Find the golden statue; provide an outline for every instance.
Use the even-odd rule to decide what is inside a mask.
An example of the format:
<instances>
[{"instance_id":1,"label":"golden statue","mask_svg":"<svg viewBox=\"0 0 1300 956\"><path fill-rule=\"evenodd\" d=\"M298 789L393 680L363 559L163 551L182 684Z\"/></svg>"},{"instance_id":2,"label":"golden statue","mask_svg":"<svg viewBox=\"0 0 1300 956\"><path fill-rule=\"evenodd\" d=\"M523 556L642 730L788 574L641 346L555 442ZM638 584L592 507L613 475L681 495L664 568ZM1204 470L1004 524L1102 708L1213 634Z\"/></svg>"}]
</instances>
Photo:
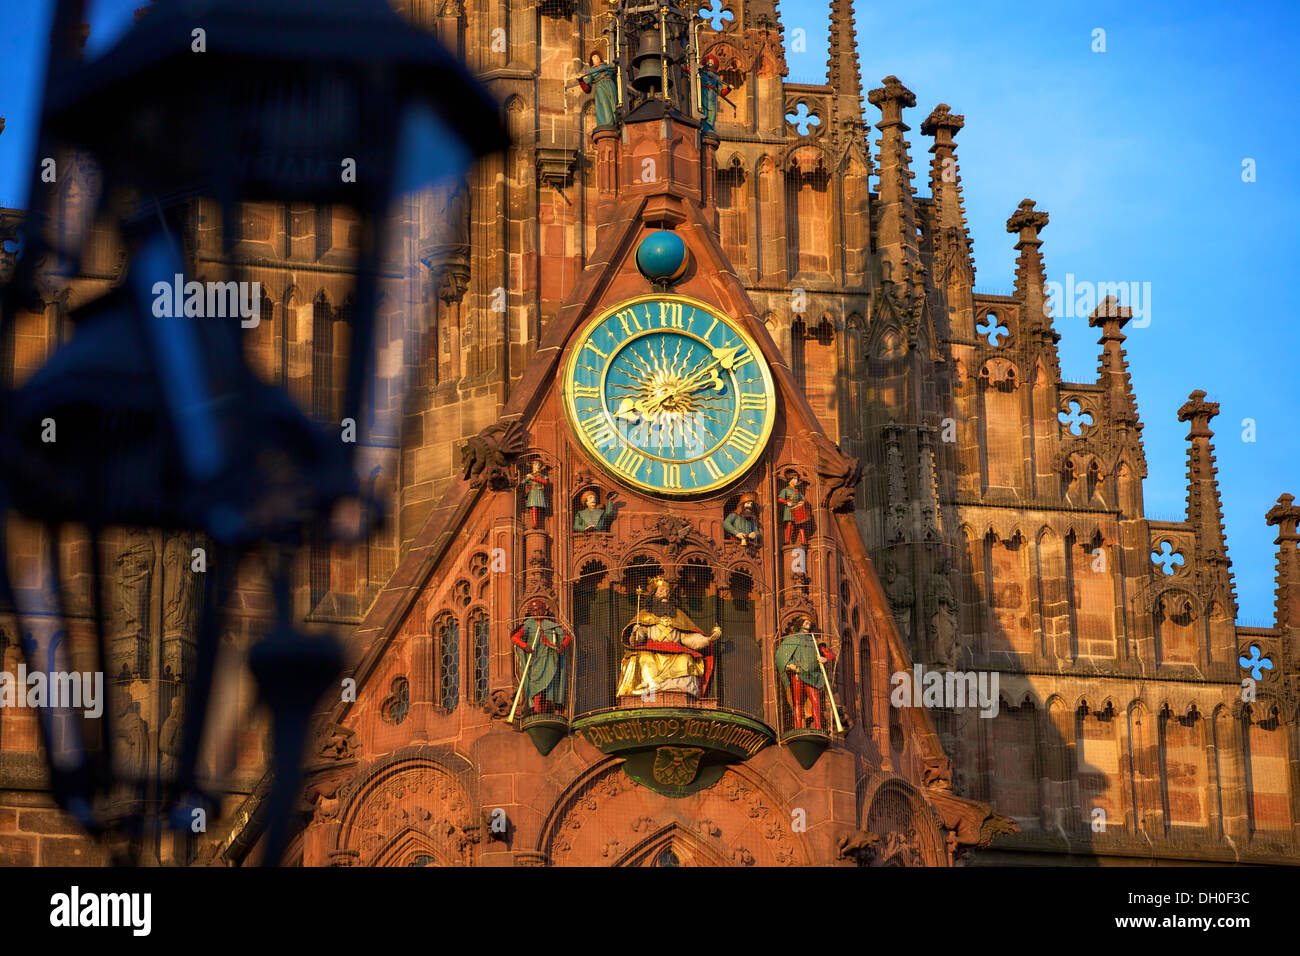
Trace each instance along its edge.
<instances>
[{"instance_id":1,"label":"golden statue","mask_svg":"<svg viewBox=\"0 0 1300 956\"><path fill-rule=\"evenodd\" d=\"M661 576L650 581L651 592L645 606L638 605L637 615L622 630L622 639L626 649L622 659L617 697L638 696L646 698L657 692L678 691L697 699L707 691L714 667L713 645L722 634L721 628L715 626L707 637L684 612L673 604L671 584Z\"/></svg>"}]
</instances>

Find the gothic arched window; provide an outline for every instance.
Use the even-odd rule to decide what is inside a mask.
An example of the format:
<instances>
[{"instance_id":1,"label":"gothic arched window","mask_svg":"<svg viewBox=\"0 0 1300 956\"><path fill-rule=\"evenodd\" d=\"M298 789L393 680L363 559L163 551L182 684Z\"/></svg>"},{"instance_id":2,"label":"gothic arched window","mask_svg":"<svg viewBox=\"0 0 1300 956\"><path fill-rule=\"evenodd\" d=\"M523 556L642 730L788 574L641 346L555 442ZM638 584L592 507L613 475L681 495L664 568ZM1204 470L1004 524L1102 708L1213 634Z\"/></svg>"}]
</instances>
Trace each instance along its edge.
<instances>
[{"instance_id":1,"label":"gothic arched window","mask_svg":"<svg viewBox=\"0 0 1300 956\"><path fill-rule=\"evenodd\" d=\"M333 316L329 301L323 291L318 294L313 304L311 387L313 417L322 422L329 422L334 418L333 399Z\"/></svg>"},{"instance_id":2,"label":"gothic arched window","mask_svg":"<svg viewBox=\"0 0 1300 956\"><path fill-rule=\"evenodd\" d=\"M805 355L805 345L807 337L807 329L802 317L796 317L791 327L790 343L791 343L790 365L795 375L796 380L801 388L806 388L807 381Z\"/></svg>"},{"instance_id":3,"label":"gothic arched window","mask_svg":"<svg viewBox=\"0 0 1300 956\"><path fill-rule=\"evenodd\" d=\"M392 694L382 705L381 714L382 718L394 724L401 724L409 713L410 705L410 694L409 681L404 677L398 677L392 683Z\"/></svg>"},{"instance_id":4,"label":"gothic arched window","mask_svg":"<svg viewBox=\"0 0 1300 956\"><path fill-rule=\"evenodd\" d=\"M333 417L333 314L327 295L322 290L313 301L311 372L311 414L318 422L329 422ZM331 589L331 549L326 527L322 521L313 524L309 537L309 583L311 607L315 610Z\"/></svg>"},{"instance_id":5,"label":"gothic arched window","mask_svg":"<svg viewBox=\"0 0 1300 956\"><path fill-rule=\"evenodd\" d=\"M449 713L454 711L459 702L460 688L459 666L460 658L460 642L459 623L452 615L444 613L434 623L434 636L437 644L438 664L438 686L439 690L438 703L443 710Z\"/></svg>"},{"instance_id":6,"label":"gothic arched window","mask_svg":"<svg viewBox=\"0 0 1300 956\"><path fill-rule=\"evenodd\" d=\"M840 679L840 698L837 702L844 713L847 720L854 710L855 689L855 651L853 639L848 630L843 632L837 664L838 675Z\"/></svg>"},{"instance_id":7,"label":"gothic arched window","mask_svg":"<svg viewBox=\"0 0 1300 956\"><path fill-rule=\"evenodd\" d=\"M869 735L874 725L872 709L872 703L870 677L870 667L871 663L869 642L864 634L860 646L859 670L861 690L859 696L861 707L862 726Z\"/></svg>"},{"instance_id":8,"label":"gothic arched window","mask_svg":"<svg viewBox=\"0 0 1300 956\"><path fill-rule=\"evenodd\" d=\"M489 662L488 617L482 610L472 612L469 623L469 630L473 644L472 689L474 702L482 704L486 702L489 688Z\"/></svg>"},{"instance_id":9,"label":"gothic arched window","mask_svg":"<svg viewBox=\"0 0 1300 956\"><path fill-rule=\"evenodd\" d=\"M653 865L657 867L681 867L680 859L677 854L670 846L662 850L655 858Z\"/></svg>"}]
</instances>

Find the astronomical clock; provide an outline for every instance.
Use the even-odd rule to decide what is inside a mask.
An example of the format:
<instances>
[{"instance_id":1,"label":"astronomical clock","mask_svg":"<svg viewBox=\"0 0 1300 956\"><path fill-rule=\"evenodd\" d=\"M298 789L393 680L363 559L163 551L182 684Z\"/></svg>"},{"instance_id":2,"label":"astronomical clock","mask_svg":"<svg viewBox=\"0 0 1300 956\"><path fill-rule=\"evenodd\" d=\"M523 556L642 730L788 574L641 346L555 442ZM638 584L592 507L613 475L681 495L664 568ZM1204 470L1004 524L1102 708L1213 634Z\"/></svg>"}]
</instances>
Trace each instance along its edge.
<instances>
[{"instance_id":1,"label":"astronomical clock","mask_svg":"<svg viewBox=\"0 0 1300 956\"><path fill-rule=\"evenodd\" d=\"M629 865L664 859L775 866L883 857L950 858L935 818L968 841L980 839L983 817L948 794L949 766L926 714L889 707L889 671L911 669L853 511L862 467L829 439L719 240L717 106L727 91L716 61L697 48L698 5L611 3L606 27L574 70L594 108L580 154L538 156L538 174L559 203L583 195L581 226L539 219L540 244L522 250L540 271L540 292L509 250L509 283L523 274L535 308L548 316L540 340L518 342L503 321L495 354L507 373L505 395L468 378L459 387L476 398L456 415L439 403L423 419L427 435L481 425L459 445L460 466L361 628L366 701L338 708L339 737L317 752L350 752L353 726L365 765L316 771L310 783L338 813L317 812L315 861L423 858L427 844L384 843L418 813L383 826L392 785L428 804L439 835L451 831L454 862ZM509 819L509 829L479 828L477 809ZM807 833L790 830L792 808L810 808ZM789 309L769 288L758 292L764 309ZM496 281L490 267L472 276L472 290ZM472 291L460 310L487 304Z\"/></svg>"},{"instance_id":2,"label":"astronomical clock","mask_svg":"<svg viewBox=\"0 0 1300 956\"><path fill-rule=\"evenodd\" d=\"M700 301L680 296L649 295L622 302L599 315L579 333L562 376L566 417L587 454L615 479L639 490L668 497L693 496L722 489L746 474L766 448L776 414L776 398L771 373L754 340L730 317Z\"/></svg>"},{"instance_id":3,"label":"astronomical clock","mask_svg":"<svg viewBox=\"0 0 1300 956\"><path fill-rule=\"evenodd\" d=\"M668 229L642 235L634 253L637 269L656 291L618 298L576 321L555 369L553 427L563 441L555 453L524 454L515 469L527 569L517 601L523 612L512 627L516 685L508 719L522 727L545 754L571 732L608 754L621 757L626 775L661 793L680 797L716 783L729 766L779 741L809 767L844 726L834 695L837 643L821 631L806 569L815 513L805 465L774 468L773 451L782 430L783 401L768 356L737 308L668 290L687 270L689 254L680 237Z\"/></svg>"}]
</instances>

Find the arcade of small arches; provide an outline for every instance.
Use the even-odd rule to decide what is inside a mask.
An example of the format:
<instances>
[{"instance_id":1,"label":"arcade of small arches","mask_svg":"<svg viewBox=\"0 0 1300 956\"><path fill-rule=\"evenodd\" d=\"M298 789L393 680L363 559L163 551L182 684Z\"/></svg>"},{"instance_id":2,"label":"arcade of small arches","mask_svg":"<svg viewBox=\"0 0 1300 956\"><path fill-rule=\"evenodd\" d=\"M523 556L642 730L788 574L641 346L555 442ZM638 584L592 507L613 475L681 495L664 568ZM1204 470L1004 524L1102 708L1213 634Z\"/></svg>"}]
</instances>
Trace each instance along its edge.
<instances>
[{"instance_id":1,"label":"arcade of small arches","mask_svg":"<svg viewBox=\"0 0 1300 956\"><path fill-rule=\"evenodd\" d=\"M1286 719L1277 704L1261 698L1252 705L1197 689L1189 696L1138 696L1126 702L1085 692L1070 701L1056 693L1041 701L1031 686L1035 679L1004 675L996 718L978 721L961 710L938 708L931 711L939 737L957 765L976 768L970 777L959 772L953 787L969 797L987 801L1015 820L1025 834L1067 835L1073 841L1184 840L1191 842L1217 841L1234 828L1233 817L1243 817L1249 838L1267 846L1287 844L1292 826L1289 760L1300 734L1296 718Z\"/></svg>"}]
</instances>

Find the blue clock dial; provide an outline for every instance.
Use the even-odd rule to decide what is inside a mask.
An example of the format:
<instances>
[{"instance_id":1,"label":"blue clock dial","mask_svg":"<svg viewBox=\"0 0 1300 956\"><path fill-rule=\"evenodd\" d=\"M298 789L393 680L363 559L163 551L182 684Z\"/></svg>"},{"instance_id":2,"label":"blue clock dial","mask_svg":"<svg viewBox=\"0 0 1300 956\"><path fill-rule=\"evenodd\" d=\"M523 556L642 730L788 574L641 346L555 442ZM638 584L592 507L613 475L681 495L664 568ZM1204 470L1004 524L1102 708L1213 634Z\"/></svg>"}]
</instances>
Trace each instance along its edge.
<instances>
[{"instance_id":1,"label":"blue clock dial","mask_svg":"<svg viewBox=\"0 0 1300 956\"><path fill-rule=\"evenodd\" d=\"M593 320L576 339L566 369L564 396L567 416L581 444L604 468L635 488L671 495L698 494L723 487L746 472L761 455L771 431L776 410L771 372L751 337L735 323L701 302L676 296L647 296L621 304Z\"/></svg>"}]
</instances>

